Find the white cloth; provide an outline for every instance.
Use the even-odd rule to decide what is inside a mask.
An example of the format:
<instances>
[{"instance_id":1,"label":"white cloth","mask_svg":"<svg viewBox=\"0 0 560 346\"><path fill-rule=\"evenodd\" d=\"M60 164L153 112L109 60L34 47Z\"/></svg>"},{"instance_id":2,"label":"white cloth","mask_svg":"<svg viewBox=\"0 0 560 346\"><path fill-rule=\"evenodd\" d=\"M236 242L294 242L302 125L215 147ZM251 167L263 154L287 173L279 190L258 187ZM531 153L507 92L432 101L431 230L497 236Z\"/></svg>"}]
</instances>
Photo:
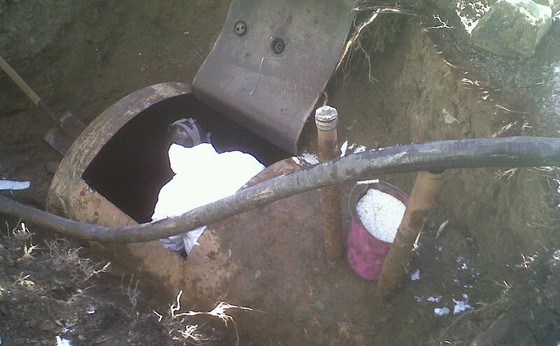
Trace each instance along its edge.
<instances>
[{"instance_id":1,"label":"white cloth","mask_svg":"<svg viewBox=\"0 0 560 346\"><path fill-rule=\"evenodd\" d=\"M172 169L175 175L160 191L152 219L154 221L182 214L196 208L232 195L242 187L254 176L263 170L264 166L253 156L237 151L217 153L211 144L204 143L190 148L186 148L176 144L171 145L168 153ZM206 226L191 231L184 235L173 236L161 242L174 251L180 251L180 241L182 237L184 249L189 253Z\"/></svg>"}]
</instances>

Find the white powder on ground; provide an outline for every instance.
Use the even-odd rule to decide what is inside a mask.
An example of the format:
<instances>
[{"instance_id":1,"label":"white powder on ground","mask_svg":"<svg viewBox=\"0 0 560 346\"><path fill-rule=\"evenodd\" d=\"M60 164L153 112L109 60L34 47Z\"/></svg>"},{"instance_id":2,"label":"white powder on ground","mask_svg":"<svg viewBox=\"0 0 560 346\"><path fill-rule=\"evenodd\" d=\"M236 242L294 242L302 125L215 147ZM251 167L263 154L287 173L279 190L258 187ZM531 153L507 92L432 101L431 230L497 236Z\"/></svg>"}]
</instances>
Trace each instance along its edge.
<instances>
[{"instance_id":1,"label":"white powder on ground","mask_svg":"<svg viewBox=\"0 0 560 346\"><path fill-rule=\"evenodd\" d=\"M303 153L298 157L304 160L306 162L312 165L318 164L319 162L317 155L308 153Z\"/></svg>"},{"instance_id":2,"label":"white powder on ground","mask_svg":"<svg viewBox=\"0 0 560 346\"><path fill-rule=\"evenodd\" d=\"M352 154L363 152L366 150L366 147L362 145L359 145L355 143L350 144L348 140L347 140L345 141L344 141L340 148L340 157L342 157L346 156L347 152L350 152Z\"/></svg>"},{"instance_id":3,"label":"white powder on ground","mask_svg":"<svg viewBox=\"0 0 560 346\"><path fill-rule=\"evenodd\" d=\"M417 269L411 274L410 280L411 278L411 281L416 281L420 279L420 271L421 270Z\"/></svg>"},{"instance_id":4,"label":"white powder on ground","mask_svg":"<svg viewBox=\"0 0 560 346\"><path fill-rule=\"evenodd\" d=\"M392 244L406 208L400 200L388 194L372 188L368 190L366 194L358 202L356 208L358 216L360 220L368 232L378 239Z\"/></svg>"},{"instance_id":5,"label":"white powder on ground","mask_svg":"<svg viewBox=\"0 0 560 346\"><path fill-rule=\"evenodd\" d=\"M448 315L450 311L449 308L445 307L441 307L443 308L434 308L434 314L438 316L444 316Z\"/></svg>"},{"instance_id":6,"label":"white powder on ground","mask_svg":"<svg viewBox=\"0 0 560 346\"><path fill-rule=\"evenodd\" d=\"M340 150L340 157L344 157L346 154L346 152L348 148L348 140L347 140L341 145Z\"/></svg>"},{"instance_id":7,"label":"white powder on ground","mask_svg":"<svg viewBox=\"0 0 560 346\"><path fill-rule=\"evenodd\" d=\"M468 298L467 294L462 293L463 300L457 300L453 299L455 305L453 309L453 315L455 315L467 310L472 309L472 307L468 302Z\"/></svg>"}]
</instances>

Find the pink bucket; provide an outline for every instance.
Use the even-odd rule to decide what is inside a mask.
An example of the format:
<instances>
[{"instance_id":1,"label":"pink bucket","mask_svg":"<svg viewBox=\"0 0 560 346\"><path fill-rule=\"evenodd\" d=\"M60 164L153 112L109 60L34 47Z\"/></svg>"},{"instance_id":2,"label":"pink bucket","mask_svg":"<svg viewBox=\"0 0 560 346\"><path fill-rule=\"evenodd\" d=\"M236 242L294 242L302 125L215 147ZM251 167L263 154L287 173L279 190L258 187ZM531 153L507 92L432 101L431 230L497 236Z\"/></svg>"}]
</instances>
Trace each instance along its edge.
<instances>
[{"instance_id":1,"label":"pink bucket","mask_svg":"<svg viewBox=\"0 0 560 346\"><path fill-rule=\"evenodd\" d=\"M384 261L392 244L378 239L368 232L359 218L356 210L354 210L354 216L352 220L348 234L347 243L347 259L350 266L361 278L368 280L377 280L381 272ZM390 195L399 200L406 206L409 198L406 194L395 187L385 183L381 182L367 185L363 193L360 194L358 201L366 194L369 189L375 189Z\"/></svg>"}]
</instances>

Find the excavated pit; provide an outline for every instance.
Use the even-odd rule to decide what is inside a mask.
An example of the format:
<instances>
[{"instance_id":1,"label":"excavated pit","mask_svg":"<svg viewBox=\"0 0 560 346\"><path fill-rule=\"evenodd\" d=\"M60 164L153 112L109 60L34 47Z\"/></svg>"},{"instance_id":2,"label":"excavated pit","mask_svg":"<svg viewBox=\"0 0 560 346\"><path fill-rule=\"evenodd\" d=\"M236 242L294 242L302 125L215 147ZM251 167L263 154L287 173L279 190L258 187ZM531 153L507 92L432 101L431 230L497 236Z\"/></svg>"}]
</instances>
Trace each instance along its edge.
<instances>
[{"instance_id":1,"label":"excavated pit","mask_svg":"<svg viewBox=\"0 0 560 346\"><path fill-rule=\"evenodd\" d=\"M228 285L188 286L179 280L173 284L185 290L183 309L209 310L220 300L253 308L254 312L239 312L234 315L242 344L369 344L373 345L412 344L468 344L474 340L492 340L496 345L532 337L533 344L553 344L559 340L557 271L548 261L559 245L557 233L558 178L553 168L546 170L458 170L448 172L437 205L426 222L409 278L393 301L377 301L374 284L357 278L344 263L332 265L324 261L320 240L321 223L317 192L304 194L211 226L208 236L216 250L201 252L199 266L212 269L194 273L203 281L228 279ZM518 135L557 135L558 121L544 111L557 108L558 76L553 74L560 51L557 20L534 58L522 63L497 59L482 52L474 52L455 30L460 23L443 6L423 10L436 13L455 29L433 29L441 24L409 19L396 31L394 43L386 46L383 52L370 51L372 64L349 64L355 68L336 73L327 89L328 103L340 111L339 139L371 148L433 140ZM93 4L78 1L67 19L52 22L66 28L37 55L20 53L25 63L14 64L53 103L73 110L85 120L91 120L125 94L165 80L192 80L221 27L228 5L217 1L191 2L169 7L150 2L124 2L117 4ZM129 122L99 154L81 177L138 221L148 218L158 188L170 177L164 148L160 144L168 123L183 116L182 102L158 105ZM43 165L54 158L39 137L48 126L21 101L18 92L11 89L0 94L3 108L0 154L3 176L32 180L33 189L14 195L22 200L43 201L47 185ZM140 286L154 298L170 303L178 292L148 289L164 281L139 272ZM413 174L380 177L409 193ZM143 264L144 258L118 248L130 265ZM39 16L38 4L19 3L30 17ZM6 323L33 318L13 310ZM351 186L343 186L343 209L349 221L346 195ZM28 43L13 43L10 53L28 48ZM134 175L143 183L121 190ZM214 125L228 135L230 126L220 121ZM175 258L164 258L160 266L175 265ZM525 81L521 87L507 83L517 79ZM41 328L31 328L29 332L41 336ZM280 154L269 159L272 163L284 157ZM136 162L143 155L152 159ZM133 168L142 166L143 175Z\"/></svg>"}]
</instances>

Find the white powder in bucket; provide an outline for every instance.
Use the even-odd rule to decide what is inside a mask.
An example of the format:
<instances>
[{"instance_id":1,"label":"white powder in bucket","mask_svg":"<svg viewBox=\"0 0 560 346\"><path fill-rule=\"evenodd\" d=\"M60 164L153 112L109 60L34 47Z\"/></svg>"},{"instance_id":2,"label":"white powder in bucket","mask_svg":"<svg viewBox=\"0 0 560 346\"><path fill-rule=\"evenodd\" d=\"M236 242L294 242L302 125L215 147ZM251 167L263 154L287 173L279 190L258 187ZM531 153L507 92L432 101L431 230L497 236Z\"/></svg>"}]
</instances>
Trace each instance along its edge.
<instances>
[{"instance_id":1,"label":"white powder in bucket","mask_svg":"<svg viewBox=\"0 0 560 346\"><path fill-rule=\"evenodd\" d=\"M404 204L398 199L389 194L383 192L373 188L368 190L366 194L358 201L356 209L359 219L368 232L378 239L392 244L406 208Z\"/></svg>"}]
</instances>

